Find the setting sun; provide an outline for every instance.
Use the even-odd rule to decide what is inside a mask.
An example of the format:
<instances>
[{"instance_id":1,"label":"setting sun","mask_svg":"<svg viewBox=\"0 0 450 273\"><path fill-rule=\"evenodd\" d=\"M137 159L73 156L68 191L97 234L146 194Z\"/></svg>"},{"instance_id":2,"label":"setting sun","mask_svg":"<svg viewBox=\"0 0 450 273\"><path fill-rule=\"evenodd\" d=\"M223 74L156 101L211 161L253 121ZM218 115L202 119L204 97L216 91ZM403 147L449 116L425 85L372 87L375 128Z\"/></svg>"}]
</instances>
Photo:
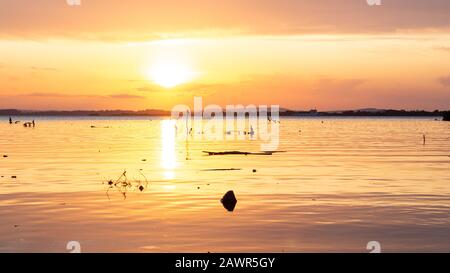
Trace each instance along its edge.
<instances>
[{"instance_id":1,"label":"setting sun","mask_svg":"<svg viewBox=\"0 0 450 273\"><path fill-rule=\"evenodd\" d=\"M183 84L189 82L193 80L195 76L195 72L190 67L185 64L175 60L166 60L153 64L148 73L149 79L156 84L166 88L172 88L178 85Z\"/></svg>"}]
</instances>

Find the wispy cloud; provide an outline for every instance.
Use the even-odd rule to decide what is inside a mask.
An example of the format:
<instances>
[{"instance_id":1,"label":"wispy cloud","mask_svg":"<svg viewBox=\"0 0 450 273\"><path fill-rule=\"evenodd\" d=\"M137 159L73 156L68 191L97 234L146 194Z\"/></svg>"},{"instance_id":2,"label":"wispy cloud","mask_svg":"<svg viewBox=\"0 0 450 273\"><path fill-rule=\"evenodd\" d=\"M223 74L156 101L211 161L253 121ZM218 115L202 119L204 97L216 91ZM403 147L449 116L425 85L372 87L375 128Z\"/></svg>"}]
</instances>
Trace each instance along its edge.
<instances>
[{"instance_id":1,"label":"wispy cloud","mask_svg":"<svg viewBox=\"0 0 450 273\"><path fill-rule=\"evenodd\" d=\"M397 33L401 31L419 30L450 31L450 0L384 0L382 6L368 6L365 0L348 0L344 1L328 0L313 1L309 0L218 0L214 1L206 0L185 1L171 0L162 1L152 0L130 0L125 3L121 0L91 1L75 9L70 7L63 1L1 0L0 5L0 37L6 39L13 38L42 39L60 37L88 40L121 41L154 40L169 36L176 37L184 34L190 37L214 35L216 33L223 37L226 33L248 35L278 35L364 33ZM37 9L40 12L30 12Z\"/></svg>"},{"instance_id":2,"label":"wispy cloud","mask_svg":"<svg viewBox=\"0 0 450 273\"><path fill-rule=\"evenodd\" d=\"M446 76L445 76L438 78L438 81L441 85L446 86L450 86L450 75Z\"/></svg>"},{"instance_id":3,"label":"wispy cloud","mask_svg":"<svg viewBox=\"0 0 450 273\"><path fill-rule=\"evenodd\" d=\"M19 96L30 97L41 97L62 98L89 98L106 99L110 98L111 99L143 99L146 97L137 95L129 94L113 94L104 96L100 95L88 95L82 94L78 95L66 94L57 93L37 92L32 92L34 93L23 94Z\"/></svg>"},{"instance_id":4,"label":"wispy cloud","mask_svg":"<svg viewBox=\"0 0 450 273\"><path fill-rule=\"evenodd\" d=\"M211 94L217 91L223 84L217 83L213 84L203 83L197 83L188 83L180 85L170 89L170 92L179 94L184 93L195 93L196 95L200 95ZM167 92L168 90L162 87L155 84L150 84L136 88L137 91L149 93Z\"/></svg>"},{"instance_id":5,"label":"wispy cloud","mask_svg":"<svg viewBox=\"0 0 450 273\"><path fill-rule=\"evenodd\" d=\"M43 71L58 71L58 69L49 67L43 67L31 66L28 68L32 70Z\"/></svg>"},{"instance_id":6,"label":"wispy cloud","mask_svg":"<svg viewBox=\"0 0 450 273\"><path fill-rule=\"evenodd\" d=\"M64 94L60 93L40 92L32 92L34 93L29 93L20 95L20 96L27 97L44 97L63 98L101 98L105 96L93 95L84 95L82 94L78 95Z\"/></svg>"},{"instance_id":7,"label":"wispy cloud","mask_svg":"<svg viewBox=\"0 0 450 273\"><path fill-rule=\"evenodd\" d=\"M315 85L318 89L319 90L330 92L342 92L351 91L368 81L364 79L342 79L326 78L322 78L317 81Z\"/></svg>"},{"instance_id":8,"label":"wispy cloud","mask_svg":"<svg viewBox=\"0 0 450 273\"><path fill-rule=\"evenodd\" d=\"M437 47L434 49L441 51L449 52L450 54L450 47L447 47L443 46L441 47Z\"/></svg>"},{"instance_id":9,"label":"wispy cloud","mask_svg":"<svg viewBox=\"0 0 450 273\"><path fill-rule=\"evenodd\" d=\"M134 95L128 94L117 94L113 95L109 95L110 98L119 99L145 99L145 96Z\"/></svg>"},{"instance_id":10,"label":"wispy cloud","mask_svg":"<svg viewBox=\"0 0 450 273\"><path fill-rule=\"evenodd\" d=\"M142 86L144 87L140 87L136 88L137 91L142 92L149 92L147 93L161 91L160 88L153 86Z\"/></svg>"}]
</instances>

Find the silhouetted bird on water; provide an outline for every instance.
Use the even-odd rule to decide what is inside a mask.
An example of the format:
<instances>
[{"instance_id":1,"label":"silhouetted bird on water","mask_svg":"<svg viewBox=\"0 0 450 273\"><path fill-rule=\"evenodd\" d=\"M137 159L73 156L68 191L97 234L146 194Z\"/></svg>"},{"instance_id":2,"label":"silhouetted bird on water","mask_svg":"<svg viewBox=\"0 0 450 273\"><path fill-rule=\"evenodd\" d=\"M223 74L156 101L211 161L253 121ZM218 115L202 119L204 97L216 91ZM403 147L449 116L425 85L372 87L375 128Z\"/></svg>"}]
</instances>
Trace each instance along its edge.
<instances>
[{"instance_id":1,"label":"silhouetted bird on water","mask_svg":"<svg viewBox=\"0 0 450 273\"><path fill-rule=\"evenodd\" d=\"M12 118L10 116L9 119L9 124L13 124Z\"/></svg>"},{"instance_id":2,"label":"silhouetted bird on water","mask_svg":"<svg viewBox=\"0 0 450 273\"><path fill-rule=\"evenodd\" d=\"M35 127L35 125L36 125L34 120L31 121L33 122L26 122L22 125L25 127Z\"/></svg>"}]
</instances>

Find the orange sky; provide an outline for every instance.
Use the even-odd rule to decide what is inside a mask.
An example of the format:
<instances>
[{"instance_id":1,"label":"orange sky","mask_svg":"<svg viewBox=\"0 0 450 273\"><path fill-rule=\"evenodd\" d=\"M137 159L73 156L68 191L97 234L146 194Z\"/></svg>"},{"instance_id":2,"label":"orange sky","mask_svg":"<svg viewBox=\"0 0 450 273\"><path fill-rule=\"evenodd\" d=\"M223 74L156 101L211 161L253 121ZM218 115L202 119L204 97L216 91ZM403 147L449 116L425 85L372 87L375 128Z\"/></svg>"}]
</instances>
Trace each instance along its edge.
<instances>
[{"instance_id":1,"label":"orange sky","mask_svg":"<svg viewBox=\"0 0 450 273\"><path fill-rule=\"evenodd\" d=\"M332 1L284 0L280 1L252 0L243 1L225 0L146 1L82 0L82 6L68 6L65 0L0 0L0 108L41 109L123 109L171 108L178 103L193 104L193 96L203 96L205 103L224 104L278 104L285 108L330 110L368 107L418 109L450 109L450 0L383 0L383 6L371 7L363 0ZM170 88L163 87L157 77L170 81L182 79L182 83ZM179 72L187 71L188 77L180 77Z\"/></svg>"}]
</instances>

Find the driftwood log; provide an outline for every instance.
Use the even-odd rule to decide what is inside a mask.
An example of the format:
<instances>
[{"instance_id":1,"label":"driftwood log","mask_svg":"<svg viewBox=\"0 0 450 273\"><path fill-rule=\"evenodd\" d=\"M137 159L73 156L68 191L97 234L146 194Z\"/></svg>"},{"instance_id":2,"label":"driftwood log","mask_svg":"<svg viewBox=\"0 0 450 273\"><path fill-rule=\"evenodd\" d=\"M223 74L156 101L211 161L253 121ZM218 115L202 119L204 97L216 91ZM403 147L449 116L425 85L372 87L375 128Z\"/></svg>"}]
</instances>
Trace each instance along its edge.
<instances>
[{"instance_id":1,"label":"driftwood log","mask_svg":"<svg viewBox=\"0 0 450 273\"><path fill-rule=\"evenodd\" d=\"M203 153L205 153L209 155L209 156L226 155L271 155L275 153L280 153L285 152L287 151L272 151L254 152L232 151L214 152L210 151L203 151Z\"/></svg>"}]
</instances>

